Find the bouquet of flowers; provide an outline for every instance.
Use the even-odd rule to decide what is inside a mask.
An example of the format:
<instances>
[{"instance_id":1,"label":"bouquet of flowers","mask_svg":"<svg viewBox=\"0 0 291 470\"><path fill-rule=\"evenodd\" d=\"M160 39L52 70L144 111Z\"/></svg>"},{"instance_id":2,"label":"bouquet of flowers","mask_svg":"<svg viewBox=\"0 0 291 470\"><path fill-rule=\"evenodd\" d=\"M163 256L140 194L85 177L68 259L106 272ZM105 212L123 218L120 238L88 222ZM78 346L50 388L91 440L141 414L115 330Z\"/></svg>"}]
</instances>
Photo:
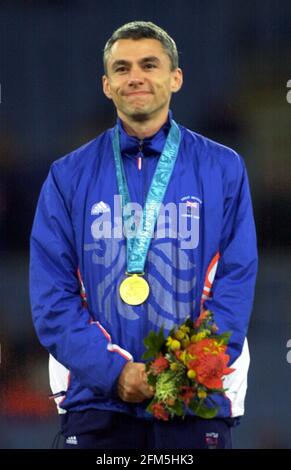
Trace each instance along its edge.
<instances>
[{"instance_id":1,"label":"bouquet of flowers","mask_svg":"<svg viewBox=\"0 0 291 470\"><path fill-rule=\"evenodd\" d=\"M144 341L146 349L143 359L151 361L146 364L148 383L155 389L155 395L146 409L156 417L166 421L175 416L184 417L188 408L197 416L204 418L214 418L218 410L212 397L214 393L222 394L227 390L223 388L223 377L235 370L227 367L229 356L225 352L231 333L218 334L218 329L214 322L213 313L205 309L194 323L189 317L182 325L170 331L169 335L165 340L163 328L157 333L152 331Z\"/></svg>"}]
</instances>

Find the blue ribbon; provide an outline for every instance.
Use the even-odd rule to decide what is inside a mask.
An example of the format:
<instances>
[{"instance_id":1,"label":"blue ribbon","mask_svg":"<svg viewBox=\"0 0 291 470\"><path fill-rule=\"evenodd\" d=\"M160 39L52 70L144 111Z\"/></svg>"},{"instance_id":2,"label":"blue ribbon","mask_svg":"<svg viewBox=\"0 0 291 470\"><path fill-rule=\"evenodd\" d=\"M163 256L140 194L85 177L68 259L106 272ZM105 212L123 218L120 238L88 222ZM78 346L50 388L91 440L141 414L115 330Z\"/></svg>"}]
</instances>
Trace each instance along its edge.
<instances>
[{"instance_id":1,"label":"blue ribbon","mask_svg":"<svg viewBox=\"0 0 291 470\"><path fill-rule=\"evenodd\" d=\"M150 244L161 205L171 177L176 160L181 139L181 133L179 128L175 121L171 119L171 127L169 132L149 189L136 235L132 237L127 237L127 273L143 273L146 259ZM116 171L119 193L122 198L122 208L123 226L127 226L128 222L132 214L127 214L124 209L126 205L130 203L130 198L122 159L120 149L118 126L116 124L112 141L115 161Z\"/></svg>"}]
</instances>

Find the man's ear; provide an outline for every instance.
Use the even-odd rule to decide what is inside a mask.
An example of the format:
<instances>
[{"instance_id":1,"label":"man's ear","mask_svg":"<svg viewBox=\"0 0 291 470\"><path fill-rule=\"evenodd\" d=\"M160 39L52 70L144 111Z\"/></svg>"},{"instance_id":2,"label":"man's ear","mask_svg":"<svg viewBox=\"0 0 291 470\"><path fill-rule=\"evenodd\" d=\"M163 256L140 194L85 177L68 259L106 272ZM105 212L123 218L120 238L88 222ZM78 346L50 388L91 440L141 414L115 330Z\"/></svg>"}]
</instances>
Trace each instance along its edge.
<instances>
[{"instance_id":1,"label":"man's ear","mask_svg":"<svg viewBox=\"0 0 291 470\"><path fill-rule=\"evenodd\" d=\"M103 87L103 91L107 98L112 99L112 95L111 94L109 80L107 76L105 75L103 75L102 78Z\"/></svg>"},{"instance_id":2,"label":"man's ear","mask_svg":"<svg viewBox=\"0 0 291 470\"><path fill-rule=\"evenodd\" d=\"M179 67L172 72L171 86L171 90L173 93L177 92L181 89L183 82L183 73L181 69Z\"/></svg>"}]
</instances>

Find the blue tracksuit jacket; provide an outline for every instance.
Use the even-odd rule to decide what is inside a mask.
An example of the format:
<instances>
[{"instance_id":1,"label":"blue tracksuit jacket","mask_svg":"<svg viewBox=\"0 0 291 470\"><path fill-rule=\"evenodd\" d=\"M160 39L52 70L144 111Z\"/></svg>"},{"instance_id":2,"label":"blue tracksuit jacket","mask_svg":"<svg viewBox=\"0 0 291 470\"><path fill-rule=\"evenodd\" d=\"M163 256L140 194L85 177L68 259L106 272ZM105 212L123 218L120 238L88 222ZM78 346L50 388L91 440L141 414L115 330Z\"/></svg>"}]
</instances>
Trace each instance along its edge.
<instances>
[{"instance_id":1,"label":"blue tracksuit jacket","mask_svg":"<svg viewBox=\"0 0 291 470\"><path fill-rule=\"evenodd\" d=\"M40 195L31 235L30 290L33 319L40 341L50 354L50 383L60 412L94 409L120 411L151 418L145 411L146 402L138 405L123 402L117 397L116 386L120 372L128 360L140 361L144 351L143 340L150 330L158 330L162 324L167 332L175 324L182 323L186 316L198 317L202 303L214 312L219 331L233 331L228 349L235 372L225 378L226 395L217 399L222 417L243 415L249 357L246 336L252 306L257 266L256 240L252 208L246 171L242 158L232 150L181 126L181 142L176 163L163 204L186 204L193 212L184 215L193 233L194 245L190 248L183 244L187 238L174 230L152 239L146 263L145 270L151 289L149 298L144 304L135 307L124 304L117 290L126 270L126 247L124 237L115 219L116 199L118 192L112 143L113 129L108 130L90 142L53 163ZM118 119L121 150L131 201L143 205L169 129L169 120L155 135L140 142L136 137L128 136Z\"/></svg>"}]
</instances>

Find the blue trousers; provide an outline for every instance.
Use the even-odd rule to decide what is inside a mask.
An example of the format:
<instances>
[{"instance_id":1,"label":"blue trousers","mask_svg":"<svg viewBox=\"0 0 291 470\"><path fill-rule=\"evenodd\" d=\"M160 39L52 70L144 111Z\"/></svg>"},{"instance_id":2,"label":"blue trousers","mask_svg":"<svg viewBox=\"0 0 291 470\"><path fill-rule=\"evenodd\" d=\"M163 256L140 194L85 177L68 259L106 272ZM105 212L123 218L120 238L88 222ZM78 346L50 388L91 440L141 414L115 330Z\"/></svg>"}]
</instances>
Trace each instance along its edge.
<instances>
[{"instance_id":1,"label":"blue trousers","mask_svg":"<svg viewBox=\"0 0 291 470\"><path fill-rule=\"evenodd\" d=\"M195 417L187 416L183 419L174 419L167 422L156 420L148 420L137 418L121 413L95 410L93 415L88 412L72 413L70 412L62 416L62 433L65 438L64 448L77 449L137 449L141 450L152 449L232 449L231 430L234 420L217 418L208 420Z\"/></svg>"}]
</instances>

